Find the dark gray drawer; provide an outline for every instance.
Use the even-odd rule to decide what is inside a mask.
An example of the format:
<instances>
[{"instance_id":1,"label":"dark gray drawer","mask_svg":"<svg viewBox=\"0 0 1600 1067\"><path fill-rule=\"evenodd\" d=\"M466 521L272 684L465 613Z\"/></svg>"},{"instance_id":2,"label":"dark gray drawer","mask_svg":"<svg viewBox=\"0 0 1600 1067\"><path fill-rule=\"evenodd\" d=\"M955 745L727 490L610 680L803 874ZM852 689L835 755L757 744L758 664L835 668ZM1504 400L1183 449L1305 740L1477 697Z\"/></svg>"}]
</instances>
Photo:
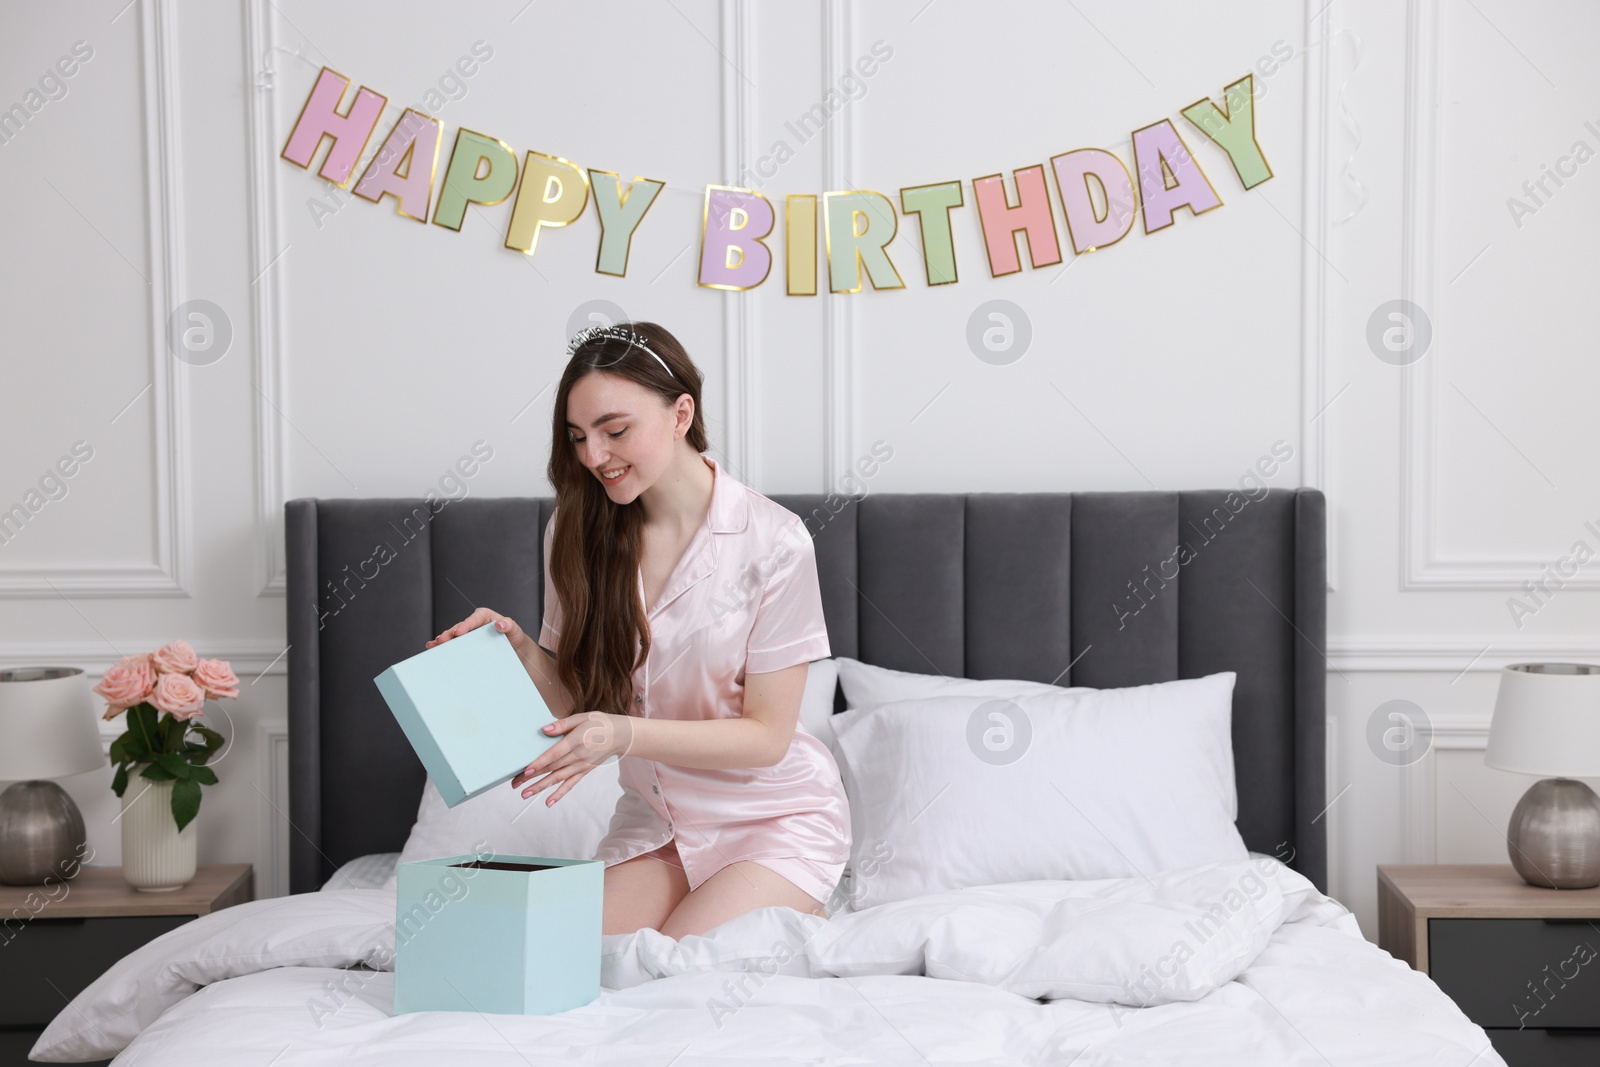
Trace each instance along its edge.
<instances>
[{"instance_id":1,"label":"dark gray drawer","mask_svg":"<svg viewBox=\"0 0 1600 1067\"><path fill-rule=\"evenodd\" d=\"M1507 1028L1600 1027L1600 920L1551 920L1527 918L1487 919L1436 919L1429 919L1429 975L1472 1021L1481 1026Z\"/></svg>"},{"instance_id":2,"label":"dark gray drawer","mask_svg":"<svg viewBox=\"0 0 1600 1067\"><path fill-rule=\"evenodd\" d=\"M1591 1067L1600 1062L1600 1031L1565 1029L1549 1030L1531 1029L1515 1030L1485 1029L1495 1049L1510 1067Z\"/></svg>"},{"instance_id":3,"label":"dark gray drawer","mask_svg":"<svg viewBox=\"0 0 1600 1067\"><path fill-rule=\"evenodd\" d=\"M6 995L0 998L0 1028L44 1027L83 989L123 956L160 935L191 921L193 916L152 916L73 919L36 918L24 925L0 950L0 980Z\"/></svg>"}]
</instances>

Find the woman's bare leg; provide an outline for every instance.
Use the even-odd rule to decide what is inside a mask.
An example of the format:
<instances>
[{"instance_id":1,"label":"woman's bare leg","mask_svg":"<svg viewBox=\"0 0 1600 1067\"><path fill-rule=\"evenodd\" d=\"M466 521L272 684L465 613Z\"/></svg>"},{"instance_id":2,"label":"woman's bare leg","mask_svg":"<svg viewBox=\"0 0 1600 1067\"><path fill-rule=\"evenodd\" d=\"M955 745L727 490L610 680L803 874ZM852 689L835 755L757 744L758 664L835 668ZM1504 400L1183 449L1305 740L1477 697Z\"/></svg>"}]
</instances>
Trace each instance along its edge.
<instances>
[{"instance_id":1,"label":"woman's bare leg","mask_svg":"<svg viewBox=\"0 0 1600 1067\"><path fill-rule=\"evenodd\" d=\"M687 878L683 870L668 863L645 856L638 856L606 868L604 874L602 934L629 933L647 927L659 930L680 902L689 892Z\"/></svg>"},{"instance_id":2,"label":"woman's bare leg","mask_svg":"<svg viewBox=\"0 0 1600 1067\"><path fill-rule=\"evenodd\" d=\"M738 861L723 868L678 902L663 925L655 927L662 933L677 939L692 934L702 934L728 920L752 910L769 906L788 906L805 913L827 917L823 904L774 871L753 861Z\"/></svg>"}]
</instances>

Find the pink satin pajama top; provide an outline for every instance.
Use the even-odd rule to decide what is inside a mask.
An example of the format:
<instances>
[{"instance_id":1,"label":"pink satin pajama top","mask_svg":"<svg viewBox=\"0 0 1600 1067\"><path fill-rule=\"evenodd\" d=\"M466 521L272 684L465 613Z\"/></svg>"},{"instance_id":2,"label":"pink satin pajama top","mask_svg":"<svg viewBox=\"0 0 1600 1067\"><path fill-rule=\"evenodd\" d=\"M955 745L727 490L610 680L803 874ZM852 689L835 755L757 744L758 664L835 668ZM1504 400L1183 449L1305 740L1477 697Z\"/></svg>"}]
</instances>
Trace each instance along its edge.
<instances>
[{"instance_id":1,"label":"pink satin pajama top","mask_svg":"<svg viewBox=\"0 0 1600 1067\"><path fill-rule=\"evenodd\" d=\"M712 459L703 457L715 476L709 510L647 615L653 640L648 658L633 674L633 700L643 717L691 720L742 716L745 674L768 672L830 656L813 545L801 518L741 483ZM764 861L821 900L834 886L850 851L850 817L839 769L829 749L797 720L787 752L775 766L732 769L688 768L631 756L620 757L619 776L624 792L594 858L609 866L652 851L674 839L691 890L735 860ZM545 610L538 643L554 651L564 617L549 576L552 516L545 535Z\"/></svg>"}]
</instances>

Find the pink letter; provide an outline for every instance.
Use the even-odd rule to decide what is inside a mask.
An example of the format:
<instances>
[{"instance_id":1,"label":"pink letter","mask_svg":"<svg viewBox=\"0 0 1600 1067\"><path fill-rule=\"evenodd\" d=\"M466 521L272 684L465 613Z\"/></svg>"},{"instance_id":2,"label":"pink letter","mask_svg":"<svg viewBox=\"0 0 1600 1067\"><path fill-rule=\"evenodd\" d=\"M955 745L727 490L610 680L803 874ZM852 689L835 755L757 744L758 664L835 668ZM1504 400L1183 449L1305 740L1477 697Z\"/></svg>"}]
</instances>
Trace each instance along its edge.
<instances>
[{"instance_id":1,"label":"pink letter","mask_svg":"<svg viewBox=\"0 0 1600 1067\"><path fill-rule=\"evenodd\" d=\"M1059 263L1062 259L1054 227L1052 213L1041 164L1013 172L1018 194L1018 205L1009 207L1003 180L1000 174L975 179L973 184L992 276L1000 276L1021 271L1014 236L1019 229L1026 232L1031 263L1034 268Z\"/></svg>"},{"instance_id":2,"label":"pink letter","mask_svg":"<svg viewBox=\"0 0 1600 1067\"><path fill-rule=\"evenodd\" d=\"M1131 178L1121 160L1112 153L1101 149L1078 149L1051 158L1056 177L1070 239L1077 255L1113 244L1130 231L1137 208ZM1089 187L1091 177L1099 185L1106 203L1105 218L1099 218Z\"/></svg>"},{"instance_id":3,"label":"pink letter","mask_svg":"<svg viewBox=\"0 0 1600 1067\"><path fill-rule=\"evenodd\" d=\"M400 214L423 223L427 221L442 131L440 121L407 108L355 186L354 194L378 203L384 195L392 195L398 202L397 209Z\"/></svg>"},{"instance_id":4,"label":"pink letter","mask_svg":"<svg viewBox=\"0 0 1600 1067\"><path fill-rule=\"evenodd\" d=\"M327 67L323 67L281 156L305 169L324 138L332 138L333 144L319 172L321 177L341 187L347 184L386 103L386 98L363 87L358 92L347 116L338 114L337 107L350 81Z\"/></svg>"}]
</instances>

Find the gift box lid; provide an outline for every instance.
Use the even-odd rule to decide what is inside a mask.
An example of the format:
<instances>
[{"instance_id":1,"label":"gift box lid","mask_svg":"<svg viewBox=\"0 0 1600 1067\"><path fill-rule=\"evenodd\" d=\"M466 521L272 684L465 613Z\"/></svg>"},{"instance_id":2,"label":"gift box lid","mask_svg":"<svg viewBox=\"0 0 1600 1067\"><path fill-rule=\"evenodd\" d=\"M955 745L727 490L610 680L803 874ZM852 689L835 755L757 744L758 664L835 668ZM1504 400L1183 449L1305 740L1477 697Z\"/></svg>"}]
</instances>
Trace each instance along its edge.
<instances>
[{"instance_id":1,"label":"gift box lid","mask_svg":"<svg viewBox=\"0 0 1600 1067\"><path fill-rule=\"evenodd\" d=\"M507 636L491 625L483 625L391 666L373 680L449 808L509 780L560 739L543 732L543 726L555 720Z\"/></svg>"}]
</instances>

